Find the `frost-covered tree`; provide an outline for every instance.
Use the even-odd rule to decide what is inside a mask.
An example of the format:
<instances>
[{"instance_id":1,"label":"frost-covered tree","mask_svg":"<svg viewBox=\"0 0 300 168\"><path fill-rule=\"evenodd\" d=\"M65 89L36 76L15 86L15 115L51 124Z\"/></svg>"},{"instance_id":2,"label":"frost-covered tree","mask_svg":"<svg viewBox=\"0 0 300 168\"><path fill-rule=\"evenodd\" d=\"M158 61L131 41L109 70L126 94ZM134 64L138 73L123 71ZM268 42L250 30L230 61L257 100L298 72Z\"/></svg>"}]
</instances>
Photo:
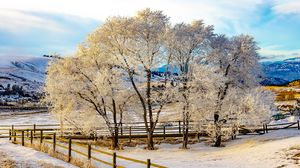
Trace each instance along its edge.
<instances>
[{"instance_id":1,"label":"frost-covered tree","mask_svg":"<svg viewBox=\"0 0 300 168\"><path fill-rule=\"evenodd\" d=\"M192 126L193 126L195 130L200 132L203 131L207 132L208 130L206 126L212 121L212 115L215 108L217 101L216 103L218 92L218 88L224 84L225 80L222 75L218 72L216 67L209 65L201 64L197 64L193 69L192 75L189 84L190 93L189 98L189 102L191 119L194 121Z\"/></svg>"},{"instance_id":2,"label":"frost-covered tree","mask_svg":"<svg viewBox=\"0 0 300 168\"><path fill-rule=\"evenodd\" d=\"M164 82L159 83L154 77L153 79L152 71L159 66L160 66L167 62L167 54L165 45L166 41L166 33L169 26L169 18L160 11L152 11L149 9L144 9L146 10L139 11L135 17L114 17L110 18L94 32L89 37L95 46L97 46L106 53L107 57L111 57L115 59L116 66L120 67L127 75L127 80L130 81L132 89L136 95L138 101L136 105L141 109L135 108L142 112L143 119L145 124L145 128L148 136L147 142L147 148L151 150L154 149L153 137L153 133L157 123L158 123L160 113L170 98L172 89L166 78Z\"/></svg>"},{"instance_id":3,"label":"frost-covered tree","mask_svg":"<svg viewBox=\"0 0 300 168\"><path fill-rule=\"evenodd\" d=\"M199 77L194 77L194 67L200 66L199 64L205 53L206 53L208 41L213 35L213 26L205 26L201 20L197 20L190 24L186 24L182 23L181 24L177 24L170 30L168 42L169 52L172 58L172 64L179 68L179 75L180 76L176 77L180 87L178 93L179 97L179 101L182 107L183 131L183 143L182 148L187 149L190 116L191 93L195 93L195 89L192 83ZM201 94L200 92L196 92L197 94Z\"/></svg>"},{"instance_id":4,"label":"frost-covered tree","mask_svg":"<svg viewBox=\"0 0 300 168\"><path fill-rule=\"evenodd\" d=\"M245 90L238 100L240 101L234 105L237 105L231 110L236 112L235 113L237 119L235 124L238 126L245 126L249 128L254 127L263 123L265 124L270 122L271 118L270 116L272 116L276 110L275 104L274 103L275 99L275 95L271 91L263 90L265 89L261 87L258 87L254 88Z\"/></svg>"},{"instance_id":5,"label":"frost-covered tree","mask_svg":"<svg viewBox=\"0 0 300 168\"><path fill-rule=\"evenodd\" d=\"M97 47L93 47L92 43L87 42L80 46L75 57L68 57L57 60L49 66L45 89L47 95L46 98L51 104L51 111L58 116L62 126L64 121L73 126L83 133L90 133L100 127L105 125L113 139L112 148L114 149L118 148L118 129L122 120L122 114L125 109L126 111L126 105L129 101L131 94L123 83L122 79L123 73L120 68L112 64L114 60L107 57Z\"/></svg>"},{"instance_id":6,"label":"frost-covered tree","mask_svg":"<svg viewBox=\"0 0 300 168\"><path fill-rule=\"evenodd\" d=\"M239 117L238 112L232 109L232 107L236 106L239 101L243 95L247 90L255 88L259 86L259 82L260 70L258 61L259 57L257 53L258 48L256 43L253 38L247 35L242 35L233 37L229 39L222 35L212 37L210 45L211 49L206 59L207 63L212 65L218 68L217 72L221 74L222 78L226 80L217 89L217 96L215 102L213 117L213 124L210 126L213 131L214 142L217 147L221 145L222 137L225 134L221 131L223 126L232 123L231 127L236 127L235 123L239 121ZM259 117L260 113L256 113Z\"/></svg>"},{"instance_id":7,"label":"frost-covered tree","mask_svg":"<svg viewBox=\"0 0 300 168\"><path fill-rule=\"evenodd\" d=\"M57 115L61 122L66 121L84 132L89 132L105 124L113 139L113 149L118 147L118 130L123 120L123 112L127 111L128 99L133 98L130 111L141 114L147 134L147 149L154 150L153 134L159 119L160 114L169 102L180 102L184 125L183 148L187 148L188 139L189 123L192 115L199 129L206 129L213 138L216 146L221 146L222 136L233 134L240 125L249 125L247 118L251 119L251 123L265 122L270 114L271 100L269 94L259 89L258 77L260 77L257 51L258 47L252 37L245 35L228 38L222 35L214 35L212 26L205 26L202 21L196 21L189 24L177 24L173 26L169 23L169 18L160 11L154 11L146 9L138 12L134 17L110 17L100 27L90 34L85 42L80 45L75 57L68 57L56 60L49 68L46 84L47 101L51 102L51 110ZM164 80L156 78L153 73L158 66L166 65ZM168 72L169 64L179 69L178 76L173 76ZM257 113L258 108L263 109L264 113ZM178 84L173 86L174 81Z\"/></svg>"}]
</instances>

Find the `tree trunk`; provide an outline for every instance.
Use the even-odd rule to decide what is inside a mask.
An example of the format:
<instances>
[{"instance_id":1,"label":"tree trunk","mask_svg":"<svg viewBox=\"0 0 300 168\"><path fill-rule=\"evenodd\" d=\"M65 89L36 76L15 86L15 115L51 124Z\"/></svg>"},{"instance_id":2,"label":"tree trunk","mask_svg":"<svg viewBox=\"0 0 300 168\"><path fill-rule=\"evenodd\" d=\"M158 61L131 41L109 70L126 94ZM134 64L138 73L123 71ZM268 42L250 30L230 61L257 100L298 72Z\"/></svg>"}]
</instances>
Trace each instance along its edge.
<instances>
[{"instance_id":1,"label":"tree trunk","mask_svg":"<svg viewBox=\"0 0 300 168\"><path fill-rule=\"evenodd\" d=\"M153 134L153 133L152 129L149 129L148 133L146 134L148 135L147 140L147 149L150 150L154 150Z\"/></svg>"},{"instance_id":2,"label":"tree trunk","mask_svg":"<svg viewBox=\"0 0 300 168\"><path fill-rule=\"evenodd\" d=\"M146 103L143 97L137 87L134 81L134 72L132 71L128 71L128 74L132 85L135 91L138 96L140 101L143 108L143 116L145 128L147 133L148 133L148 125L147 114L147 110Z\"/></svg>"},{"instance_id":3,"label":"tree trunk","mask_svg":"<svg viewBox=\"0 0 300 168\"><path fill-rule=\"evenodd\" d=\"M185 126L185 130L183 132L183 140L182 149L188 149L187 144L188 146L188 133L189 129L188 131L188 126L189 125Z\"/></svg>"},{"instance_id":4,"label":"tree trunk","mask_svg":"<svg viewBox=\"0 0 300 168\"><path fill-rule=\"evenodd\" d=\"M221 135L217 135L216 137L216 141L214 146L216 147L220 147L221 145L221 140L222 142Z\"/></svg>"},{"instance_id":5,"label":"tree trunk","mask_svg":"<svg viewBox=\"0 0 300 168\"><path fill-rule=\"evenodd\" d=\"M216 128L215 132L216 130L215 142L214 146L216 147L220 147L221 145L222 137L221 139L222 135L221 131L221 127L220 123L216 122L215 123L215 128L216 126L215 130Z\"/></svg>"},{"instance_id":6,"label":"tree trunk","mask_svg":"<svg viewBox=\"0 0 300 168\"><path fill-rule=\"evenodd\" d=\"M112 149L114 150L119 148L118 139L119 138L118 135L118 131L117 116L117 111L116 104L114 99L112 99L113 111L113 117L114 127L114 131L112 139L113 143L112 144Z\"/></svg>"},{"instance_id":7,"label":"tree trunk","mask_svg":"<svg viewBox=\"0 0 300 168\"><path fill-rule=\"evenodd\" d=\"M112 137L112 148L113 150L118 149L119 149L118 134L118 127L115 127L113 136Z\"/></svg>"},{"instance_id":8,"label":"tree trunk","mask_svg":"<svg viewBox=\"0 0 300 168\"><path fill-rule=\"evenodd\" d=\"M188 149L187 144L188 146L188 139L189 123L189 117L190 119L189 112L189 102L188 98L189 94L186 92L188 92L187 83L188 81L186 77L184 80L183 86L184 92L183 90L183 95L185 103L184 107L183 108L183 140L182 149Z\"/></svg>"},{"instance_id":9,"label":"tree trunk","mask_svg":"<svg viewBox=\"0 0 300 168\"><path fill-rule=\"evenodd\" d=\"M147 88L146 93L147 99L148 113L149 117L150 127L148 130L146 127L148 134L147 142L148 144L147 149L150 150L154 150L153 134L155 127L154 128L153 117L152 105L151 96L151 70L147 70Z\"/></svg>"},{"instance_id":10,"label":"tree trunk","mask_svg":"<svg viewBox=\"0 0 300 168\"><path fill-rule=\"evenodd\" d=\"M189 125L189 114L188 112L184 112L183 115L184 115L183 120L183 138L182 149L188 149L187 144L188 146L188 141Z\"/></svg>"}]
</instances>

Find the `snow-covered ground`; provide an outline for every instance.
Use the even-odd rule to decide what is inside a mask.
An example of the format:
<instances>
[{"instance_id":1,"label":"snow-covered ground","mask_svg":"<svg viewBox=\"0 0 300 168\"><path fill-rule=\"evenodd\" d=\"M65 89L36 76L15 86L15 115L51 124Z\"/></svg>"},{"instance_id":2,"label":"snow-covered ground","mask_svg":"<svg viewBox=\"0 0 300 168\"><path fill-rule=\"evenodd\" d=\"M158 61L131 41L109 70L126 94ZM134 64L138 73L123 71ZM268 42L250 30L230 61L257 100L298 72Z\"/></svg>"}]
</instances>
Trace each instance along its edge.
<instances>
[{"instance_id":1,"label":"snow-covered ground","mask_svg":"<svg viewBox=\"0 0 300 168\"><path fill-rule=\"evenodd\" d=\"M197 144L189 145L190 149L186 150L179 149L181 144L172 145L170 144L166 144L156 145L160 149L153 151L148 151L143 149L144 146L132 147L125 147L125 150L117 151L117 155L120 155L143 160L150 158L152 162L172 168L188 168L192 167L215 168L249 168L256 167L254 168L296 167L300 167L297 160L300 158L294 158L293 155L300 153L300 131L296 129L287 129L283 130L272 131L268 134L260 135L239 136L238 139L225 143L227 147L216 148L202 142ZM59 166L67 167L71 165L59 161L37 151L17 145L12 144L5 140L0 140L0 151L5 151L8 155L19 163L28 163L32 165L38 165L42 163L46 164L49 163L57 164ZM144 167L140 164L134 164L117 159L117 163L122 166L135 168ZM111 157L100 156L99 154L100 159L111 161ZM103 150L110 151L105 148L100 148Z\"/></svg>"},{"instance_id":2,"label":"snow-covered ground","mask_svg":"<svg viewBox=\"0 0 300 168\"><path fill-rule=\"evenodd\" d=\"M274 120L269 123L269 125L271 125L276 124L274 125L278 124L282 124L296 122L299 120L300 120L299 116L289 116L283 119L278 120Z\"/></svg>"},{"instance_id":3,"label":"snow-covered ground","mask_svg":"<svg viewBox=\"0 0 300 168\"><path fill-rule=\"evenodd\" d=\"M54 117L53 115L47 112L43 113L38 113L28 114L20 115L22 114L14 115L1 115L3 113L0 113L0 121L0 125L10 125L15 124L13 125L24 124L57 124L58 122Z\"/></svg>"},{"instance_id":4,"label":"snow-covered ground","mask_svg":"<svg viewBox=\"0 0 300 168\"><path fill-rule=\"evenodd\" d=\"M145 151L142 146L138 148L127 148L123 151L117 152L119 154L130 157L138 158L144 160L147 158L151 158L152 162L174 168L178 168L201 167L205 168L209 167L218 168L251 168L256 167L254 168L287 167L300 167L295 160L291 159L293 155L300 152L300 131L296 129L289 129L283 130L274 131L268 134L263 135L241 136L236 140L226 143L226 147L219 148L211 147L203 143L198 143L190 146L190 150L183 150L179 149L181 144L174 145L168 144L164 144L158 145L159 149L154 151ZM288 150L293 149L295 150Z\"/></svg>"},{"instance_id":5,"label":"snow-covered ground","mask_svg":"<svg viewBox=\"0 0 300 168\"><path fill-rule=\"evenodd\" d=\"M1 155L0 163L0 167L7 167L28 168L50 168L54 167L59 168L74 168L77 167L70 164L55 158L49 156L48 154L41 152L25 147L24 147L10 143L8 140L4 139L0 139L0 157Z\"/></svg>"},{"instance_id":6,"label":"snow-covered ground","mask_svg":"<svg viewBox=\"0 0 300 168\"><path fill-rule=\"evenodd\" d=\"M152 162L169 167L175 168L204 167L222 168L226 167L235 168L246 168L254 167L258 168L281 167L300 167L298 163L297 158L293 158L294 155L300 153L300 131L295 128L281 130L271 131L267 134L261 135L253 135L239 136L238 139L224 143L226 147L219 148L211 147L210 145L203 142L190 145L190 150L185 150L179 149L182 144L174 144L176 145L166 144L156 145L159 150L151 151L144 150L144 145L136 147L125 147L125 150L117 151L118 155L126 156L132 158L143 160L150 158ZM33 167L42 167L42 162L45 165L49 163L53 163L63 167L67 167L71 165L50 157L46 154L27 148L9 143L9 141L5 139L0 140L0 157L2 157L1 152L6 154L10 158L16 161L17 164L28 163ZM0 116L0 124L46 124L56 123L51 114L47 113L39 113L22 116L20 115L5 117L7 116ZM138 168L144 165L127 163L118 159L117 162L124 166ZM294 117L290 117L275 123L294 122L299 119ZM106 148L100 148L103 150L110 151ZM106 157L104 156L98 156L103 159ZM110 157L105 160L111 161Z\"/></svg>"}]
</instances>

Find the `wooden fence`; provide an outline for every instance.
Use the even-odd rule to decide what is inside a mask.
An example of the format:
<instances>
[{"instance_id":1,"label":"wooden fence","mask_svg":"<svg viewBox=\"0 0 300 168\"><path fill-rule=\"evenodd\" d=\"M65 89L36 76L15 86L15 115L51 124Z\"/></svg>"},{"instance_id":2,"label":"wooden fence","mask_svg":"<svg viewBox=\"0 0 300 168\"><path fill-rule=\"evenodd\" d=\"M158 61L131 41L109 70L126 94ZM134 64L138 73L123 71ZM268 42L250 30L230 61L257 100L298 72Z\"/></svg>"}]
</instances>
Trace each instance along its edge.
<instances>
[{"instance_id":1,"label":"wooden fence","mask_svg":"<svg viewBox=\"0 0 300 168\"><path fill-rule=\"evenodd\" d=\"M171 137L181 137L182 135L183 130L182 123L181 121L174 121L172 122L164 122L158 123L154 131L154 137L164 137L162 138ZM119 137L120 139L124 138L128 139L135 138L145 138L147 137L147 133L145 127L142 122L137 122L135 123L123 123L121 127L118 129L119 133ZM0 125L0 138L7 138L8 134L7 133L9 129L22 129L26 130L26 129L30 130L31 129L35 131L36 130L42 129L45 131L56 131L60 130L60 125L58 124L39 125L35 124L32 125L28 124L25 124L21 125ZM100 138L104 136L110 136L110 134L107 128L108 127L99 127L97 128L96 129L95 134L91 135L90 138L94 137L96 138ZM65 136L70 136L68 135L79 133L79 132L74 129L74 128L66 126L64 129ZM192 136L196 134L195 130L190 132ZM192 127L190 126L190 130L192 130ZM77 138L81 136L76 136Z\"/></svg>"},{"instance_id":2,"label":"wooden fence","mask_svg":"<svg viewBox=\"0 0 300 168\"><path fill-rule=\"evenodd\" d=\"M25 147L27 141L30 141L30 145L34 143L34 141L37 141L41 144L39 145L46 144L52 145L53 151L56 151L57 146L67 151L66 157L69 162L72 158L72 153L76 153L87 158L89 160L93 160L100 163L113 167L124 167L117 164L117 160L124 160L129 161L143 165L149 167L155 167L162 168L166 167L151 162L151 160L144 161L119 155L97 149L96 147L89 144L83 144L75 141L78 139L96 139L92 136L72 135L71 136L67 130L67 134L61 134L57 135L58 130L60 129L59 125L55 124L45 125L23 125L0 125L0 137L4 138L9 138L12 142L19 143ZM300 129L299 121L294 122L275 124L265 124L261 126L251 127L253 128L239 127L239 133L242 134L257 133L261 134L268 133L269 131L282 129L295 128ZM157 127L154 133L154 137L182 137L182 126L179 120L177 125L173 124L160 123ZM131 124L124 124L119 131L120 135L119 138L124 138L129 139L130 142L132 138L146 138L147 134L141 129L145 129L141 124L136 122L134 126L132 122ZM192 130L189 134L190 136L194 136L198 135L198 139L201 136L208 136L205 132L200 133ZM97 154L102 154L111 157L111 162L97 158ZM102 133L106 134L106 131L97 131L97 133ZM80 147L85 150L80 150L76 147ZM101 134L97 134L96 138L101 136ZM71 127L70 129L65 129L71 131L72 131ZM93 152L96 155L92 155Z\"/></svg>"},{"instance_id":3,"label":"wooden fence","mask_svg":"<svg viewBox=\"0 0 300 168\"><path fill-rule=\"evenodd\" d=\"M163 138L170 137L182 137L183 130L183 126L181 121L173 121L171 122L159 122L155 129L153 137L159 137ZM38 130L42 130L48 132L60 132L60 124L35 125L37 124L25 124L21 125L0 125L0 138L8 138L8 130L12 130L16 129L17 130L21 129L26 131L27 130L32 130L35 132ZM119 133L119 138L122 139L143 138L147 138L147 133L145 127L142 122L138 122L134 123L123 123L121 127L118 129ZM249 127L239 126L239 134L257 133L261 134L270 131L268 130L273 130L287 128L299 128L299 121L295 122L276 124L266 124L259 126ZM80 139L91 139L95 138L108 137L110 136L109 132L106 127L100 127L96 128L95 134L88 136L79 135L81 134L73 128L67 126L63 131L64 135L59 135L62 136ZM189 135L192 136L198 135L203 136L207 136L207 133L205 131L199 132L192 127L193 123L191 123L190 128Z\"/></svg>"},{"instance_id":4,"label":"wooden fence","mask_svg":"<svg viewBox=\"0 0 300 168\"><path fill-rule=\"evenodd\" d=\"M64 149L67 154L65 156L69 163L73 159L72 152L85 157L89 160L93 160L100 163L110 166L114 168L122 168L126 167L120 165L116 163L118 159L136 163L144 166L148 168L152 167L161 168L165 168L167 167L154 163L153 164L149 158L145 161L119 155L115 152L112 153L98 149L90 144L85 144L78 142L74 142L71 137L67 139L63 137L57 137L55 132L51 133L45 133L49 130L38 129L32 130L34 129L28 129L24 130L20 129L19 130L13 129L15 130L9 130L9 139L14 143L20 144L25 147L26 141L30 141L31 146L34 142L39 141L40 147L44 144L51 144L53 152L57 152L57 147ZM100 154L105 155L111 157L111 162L95 157ZM75 147L80 147L84 149L84 151L77 148ZM91 155L93 151L94 155Z\"/></svg>"}]
</instances>

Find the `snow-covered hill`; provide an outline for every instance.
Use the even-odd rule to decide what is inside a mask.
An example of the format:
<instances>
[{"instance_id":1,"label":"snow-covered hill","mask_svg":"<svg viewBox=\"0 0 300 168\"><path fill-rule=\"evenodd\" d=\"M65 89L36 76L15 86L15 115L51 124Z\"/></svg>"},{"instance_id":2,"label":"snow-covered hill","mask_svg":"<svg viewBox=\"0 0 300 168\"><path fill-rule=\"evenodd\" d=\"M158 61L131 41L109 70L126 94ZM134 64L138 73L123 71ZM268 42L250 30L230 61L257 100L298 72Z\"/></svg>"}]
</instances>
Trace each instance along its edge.
<instances>
[{"instance_id":1,"label":"snow-covered hill","mask_svg":"<svg viewBox=\"0 0 300 168\"><path fill-rule=\"evenodd\" d=\"M284 85L288 83L289 82L300 79L300 57L295 57L297 58L292 58L281 61L271 62L261 62L262 68L264 75L263 80L260 84L267 85ZM167 70L175 74L179 74L180 72L179 68L174 66L174 67L170 66ZM164 73L166 70L167 66L165 65L152 70L158 73Z\"/></svg>"},{"instance_id":2,"label":"snow-covered hill","mask_svg":"<svg viewBox=\"0 0 300 168\"><path fill-rule=\"evenodd\" d=\"M32 93L39 92L44 83L45 73L47 65L51 58L43 57L38 57L18 56L0 56L1 61L0 62L0 92L3 92L2 93L9 88L12 90L13 85L17 86L22 89L26 92L28 93Z\"/></svg>"},{"instance_id":3,"label":"snow-covered hill","mask_svg":"<svg viewBox=\"0 0 300 168\"><path fill-rule=\"evenodd\" d=\"M274 81L275 82L274 84L280 83L278 84L283 84L282 82L286 81L290 82L294 80L300 79L300 57L295 57L297 58L292 58L281 61L271 62L264 62L262 63L263 71L267 79L273 79L268 81L270 81L270 82Z\"/></svg>"}]
</instances>

